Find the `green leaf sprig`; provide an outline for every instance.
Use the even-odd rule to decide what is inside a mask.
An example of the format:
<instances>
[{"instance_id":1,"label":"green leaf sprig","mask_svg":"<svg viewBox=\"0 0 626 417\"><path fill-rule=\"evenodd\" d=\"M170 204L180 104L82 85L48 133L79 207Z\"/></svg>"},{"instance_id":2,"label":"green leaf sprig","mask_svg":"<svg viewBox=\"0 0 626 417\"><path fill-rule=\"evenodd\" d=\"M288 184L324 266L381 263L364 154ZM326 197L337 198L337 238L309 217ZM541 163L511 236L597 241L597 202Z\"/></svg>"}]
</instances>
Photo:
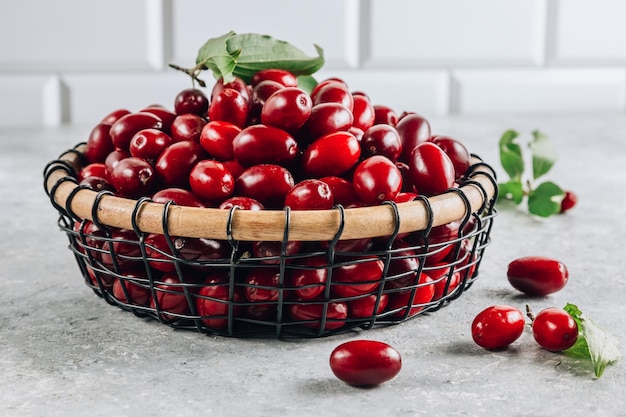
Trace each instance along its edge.
<instances>
[{"instance_id":1,"label":"green leaf sprig","mask_svg":"<svg viewBox=\"0 0 626 417\"><path fill-rule=\"evenodd\" d=\"M579 330L579 336L576 343L570 348L562 352L568 356L577 358L590 359L594 369L595 377L600 378L607 366L622 358L618 346L618 342L613 335L603 329L588 317L574 304L568 303L564 308L574 319L577 323Z\"/></svg>"},{"instance_id":2,"label":"green leaf sprig","mask_svg":"<svg viewBox=\"0 0 626 417\"><path fill-rule=\"evenodd\" d=\"M498 184L499 194L499 200L507 200L519 205L527 198L528 211L532 214L543 217L548 217L561 212L561 202L565 196L565 191L552 181L545 181L536 186L534 183L550 171L557 159L557 155L548 136L537 130L532 132L532 139L528 144L532 158L532 176L525 175L526 165L522 148L517 142L520 134L514 130L507 130L502 135L499 142L500 161L503 168L508 175L509 180Z\"/></svg>"},{"instance_id":3,"label":"green leaf sprig","mask_svg":"<svg viewBox=\"0 0 626 417\"><path fill-rule=\"evenodd\" d=\"M206 41L199 50L196 59L196 65L189 69L173 64L168 65L173 68L184 72L191 76L192 80L205 88L206 83L198 77L203 70L210 70L216 79L223 79L225 83L232 82L236 76L249 83L255 73L264 69L282 69L287 70L298 76L299 82L304 88L309 89L317 83L311 76L324 65L323 49L317 45L314 46L318 55L314 57L308 56L301 50L285 41L279 40L267 35L253 33L239 34L231 31L223 35Z\"/></svg>"}]
</instances>

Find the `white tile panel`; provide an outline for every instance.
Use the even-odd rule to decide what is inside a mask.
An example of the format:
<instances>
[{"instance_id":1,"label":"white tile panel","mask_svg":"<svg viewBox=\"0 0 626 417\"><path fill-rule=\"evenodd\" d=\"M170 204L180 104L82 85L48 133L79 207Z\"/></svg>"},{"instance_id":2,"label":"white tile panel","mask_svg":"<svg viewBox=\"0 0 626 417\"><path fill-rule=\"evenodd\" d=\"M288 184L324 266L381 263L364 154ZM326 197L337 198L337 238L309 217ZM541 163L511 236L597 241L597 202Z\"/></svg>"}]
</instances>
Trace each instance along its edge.
<instances>
[{"instance_id":1,"label":"white tile panel","mask_svg":"<svg viewBox=\"0 0 626 417\"><path fill-rule=\"evenodd\" d=\"M71 116L69 121L74 124L82 124L93 125L97 123L106 115L112 111L121 108L125 108L131 111L138 111L151 104L160 104L173 111L175 95L180 91L191 86L191 81L185 74L172 72L162 73L147 73L127 73L123 74L101 73L77 74L64 76L62 82L68 95L66 99ZM207 82L211 80L207 76Z\"/></svg>"},{"instance_id":2,"label":"white tile panel","mask_svg":"<svg viewBox=\"0 0 626 417\"><path fill-rule=\"evenodd\" d=\"M314 44L321 46L324 50L327 67L347 68L356 65L358 48L358 0L320 0L316 1L266 0L262 2L241 0L230 0L226 2L189 0L172 2L172 62L185 67L190 67L194 65L198 49L209 39L220 36L232 30L238 33L258 33L265 34L287 41L310 55L316 55Z\"/></svg>"},{"instance_id":3,"label":"white tile panel","mask_svg":"<svg viewBox=\"0 0 626 417\"><path fill-rule=\"evenodd\" d=\"M543 70L531 69L473 70L454 70L452 86L453 112L466 113L531 113L577 111L623 111L625 103L626 79L626 71L619 69L549 69Z\"/></svg>"},{"instance_id":4,"label":"white tile panel","mask_svg":"<svg viewBox=\"0 0 626 417\"><path fill-rule=\"evenodd\" d=\"M439 66L536 65L541 63L544 56L545 0L397 0L370 0L363 3L365 47L364 64L369 67L410 66Z\"/></svg>"},{"instance_id":5,"label":"white tile panel","mask_svg":"<svg viewBox=\"0 0 626 417\"><path fill-rule=\"evenodd\" d=\"M5 70L42 70L127 69L150 68L153 63L150 56L153 49L162 47L151 43L147 22L147 7L159 6L154 0L134 1L114 0L98 3L81 0L57 0L53 1L22 0L2 2L0 14L0 69Z\"/></svg>"},{"instance_id":6,"label":"white tile panel","mask_svg":"<svg viewBox=\"0 0 626 417\"><path fill-rule=\"evenodd\" d=\"M58 79L51 75L31 75L9 74L0 74L0 127L59 125L61 116L59 112L60 100L58 89Z\"/></svg>"},{"instance_id":7,"label":"white tile panel","mask_svg":"<svg viewBox=\"0 0 626 417\"><path fill-rule=\"evenodd\" d=\"M626 64L626 26L624 22L626 18L626 3L622 0L596 0L592 2L585 0L554 0L550 5L550 19L552 23L551 43L549 63L560 64L586 64L601 65Z\"/></svg>"},{"instance_id":8,"label":"white tile panel","mask_svg":"<svg viewBox=\"0 0 626 417\"><path fill-rule=\"evenodd\" d=\"M428 70L371 70L349 71L335 71L326 69L317 73L316 78L320 81L328 77L339 77L347 83L351 91L363 91L368 95L373 103L389 106L399 114L405 111L414 111L424 115L435 114L444 114L448 112L449 104L449 76L446 71Z\"/></svg>"}]
</instances>

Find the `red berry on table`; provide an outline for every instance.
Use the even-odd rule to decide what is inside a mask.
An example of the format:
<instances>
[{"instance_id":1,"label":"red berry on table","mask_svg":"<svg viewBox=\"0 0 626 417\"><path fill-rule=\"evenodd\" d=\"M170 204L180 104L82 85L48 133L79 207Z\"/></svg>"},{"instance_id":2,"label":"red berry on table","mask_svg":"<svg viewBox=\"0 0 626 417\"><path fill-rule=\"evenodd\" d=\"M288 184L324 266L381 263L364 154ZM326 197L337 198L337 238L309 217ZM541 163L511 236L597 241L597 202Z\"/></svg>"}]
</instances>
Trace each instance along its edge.
<instances>
[{"instance_id":1,"label":"red berry on table","mask_svg":"<svg viewBox=\"0 0 626 417\"><path fill-rule=\"evenodd\" d=\"M570 210L576 205L578 200L577 196L574 192L570 191L566 191L563 199L561 203L560 213L564 213Z\"/></svg>"},{"instance_id":2,"label":"red berry on table","mask_svg":"<svg viewBox=\"0 0 626 417\"><path fill-rule=\"evenodd\" d=\"M401 356L396 349L385 343L372 340L354 340L342 344L338 346L332 351L329 362L331 370L336 377L349 385L358 386L372 386L379 385L392 379L400 372L402 364Z\"/></svg>"},{"instance_id":3,"label":"red berry on table","mask_svg":"<svg viewBox=\"0 0 626 417\"><path fill-rule=\"evenodd\" d=\"M535 296L545 296L560 290L566 285L569 277L569 273L565 264L555 259L546 257L536 256L528 256L516 259L509 263L507 270L507 278L511 285L516 289L528 295Z\"/></svg>"},{"instance_id":4,"label":"red berry on table","mask_svg":"<svg viewBox=\"0 0 626 417\"><path fill-rule=\"evenodd\" d=\"M533 335L538 344L544 348L551 351L560 351L565 350L571 347L576 343L579 332L578 325L572 316L566 311L562 309L554 307L550 307L542 310L534 317L532 324Z\"/></svg>"},{"instance_id":5,"label":"red berry on table","mask_svg":"<svg viewBox=\"0 0 626 417\"><path fill-rule=\"evenodd\" d=\"M508 346L518 339L522 335L525 324L524 314L518 309L514 307L505 305L495 305L487 308L479 313L474 319L471 326L472 337L476 344L488 350L502 349Z\"/></svg>"}]
</instances>

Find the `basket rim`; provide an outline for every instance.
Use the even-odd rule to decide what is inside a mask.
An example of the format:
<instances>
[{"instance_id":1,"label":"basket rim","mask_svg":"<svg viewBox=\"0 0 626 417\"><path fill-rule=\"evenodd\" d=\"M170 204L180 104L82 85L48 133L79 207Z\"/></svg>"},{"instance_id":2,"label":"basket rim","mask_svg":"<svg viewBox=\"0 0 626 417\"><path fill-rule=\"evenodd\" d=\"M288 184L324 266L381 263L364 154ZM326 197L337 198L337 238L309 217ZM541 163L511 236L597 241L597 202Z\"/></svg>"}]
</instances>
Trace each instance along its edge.
<instances>
[{"instance_id":1,"label":"basket rim","mask_svg":"<svg viewBox=\"0 0 626 417\"><path fill-rule=\"evenodd\" d=\"M85 188L78 185L74 175L83 165L85 144L81 143L60 155L58 159L47 164L44 170L44 187L53 206L77 220L86 219L103 226L134 230L139 233L156 233L182 237L245 241L283 241L287 235L289 240L324 241L373 238L426 230L431 228L467 218L473 213L480 212L488 206L492 208L497 197L497 186L494 170L477 156L472 154L471 165L467 179L458 187L441 194L429 197L420 196L415 201L354 208L339 207L329 210L267 210L253 211L247 210L187 207L153 202L148 198L135 200Z\"/></svg>"}]
</instances>

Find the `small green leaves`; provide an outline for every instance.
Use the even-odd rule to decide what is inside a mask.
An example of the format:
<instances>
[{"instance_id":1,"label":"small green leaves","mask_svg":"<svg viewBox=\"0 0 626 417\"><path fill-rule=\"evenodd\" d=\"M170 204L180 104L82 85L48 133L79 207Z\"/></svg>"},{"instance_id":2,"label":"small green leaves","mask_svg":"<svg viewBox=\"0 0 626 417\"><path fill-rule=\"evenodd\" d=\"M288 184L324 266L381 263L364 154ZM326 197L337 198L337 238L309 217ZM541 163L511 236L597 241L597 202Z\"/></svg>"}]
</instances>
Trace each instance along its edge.
<instances>
[{"instance_id":1,"label":"small green leaves","mask_svg":"<svg viewBox=\"0 0 626 417\"><path fill-rule=\"evenodd\" d=\"M503 168L509 176L509 180L498 184L499 192L499 200L508 200L518 205L522 203L527 196L528 213L542 217L548 217L561 212L561 202L565 196L565 191L553 182L547 181L534 187L532 182L542 177L550 171L557 159L556 153L549 138L538 130L532 131L532 138L528 143L532 159L532 178L525 177L525 162L522 147L517 143L519 132L512 130L507 130L503 134L499 142L500 160Z\"/></svg>"},{"instance_id":2,"label":"small green leaves","mask_svg":"<svg viewBox=\"0 0 626 417\"><path fill-rule=\"evenodd\" d=\"M548 173L556 161L557 157L556 151L555 151L549 138L537 130L532 132L533 138L529 145L532 155L533 179L536 179Z\"/></svg>"},{"instance_id":3,"label":"small green leaves","mask_svg":"<svg viewBox=\"0 0 626 417\"><path fill-rule=\"evenodd\" d=\"M223 78L226 83L232 81L233 75L241 50L231 51L227 50L227 40L231 37L235 35L235 32L231 31L226 34L216 38L209 39L199 50L196 60L197 65L212 71L216 79Z\"/></svg>"},{"instance_id":4,"label":"small green leaves","mask_svg":"<svg viewBox=\"0 0 626 417\"><path fill-rule=\"evenodd\" d=\"M620 359L622 357L618 347L618 342L613 335L607 332L586 316L582 312L576 305L568 303L564 308L574 319L577 322L579 330L579 336L575 345L563 352L568 356L586 359L590 359L593 366L595 375L597 378L601 377L606 367Z\"/></svg>"},{"instance_id":5,"label":"small green leaves","mask_svg":"<svg viewBox=\"0 0 626 417\"><path fill-rule=\"evenodd\" d=\"M287 42L276 39L270 36L253 33L239 34L231 31L223 35L207 40L199 50L196 59L196 66L190 69L186 69L173 64L169 66L184 72L191 76L193 80L205 87L204 82L197 77L202 70L210 70L216 79L223 79L225 83L233 81L235 77L239 77L248 83L256 72L265 69L283 69L291 72L297 76L310 76L321 68L324 64L323 48L314 45L318 56L309 57L304 52ZM307 87L311 84L312 77L308 81Z\"/></svg>"},{"instance_id":6,"label":"small green leaves","mask_svg":"<svg viewBox=\"0 0 626 417\"><path fill-rule=\"evenodd\" d=\"M283 69L289 71L295 75L310 75L319 70L324 65L323 49L314 44L318 57L308 57L303 51L284 41L278 40L270 36L250 33L238 35L234 34L227 39L226 44L227 50L232 53L240 51L233 74L249 82L253 75L260 70L269 68L276 69Z\"/></svg>"},{"instance_id":7,"label":"small green leaves","mask_svg":"<svg viewBox=\"0 0 626 417\"><path fill-rule=\"evenodd\" d=\"M520 204L522 201L525 195L522 183L518 180L511 180L504 183L499 183L499 193L501 198L513 201L516 204Z\"/></svg>"},{"instance_id":8,"label":"small green leaves","mask_svg":"<svg viewBox=\"0 0 626 417\"><path fill-rule=\"evenodd\" d=\"M502 136L499 143L500 153L500 158L502 166L512 180L519 181L521 180L521 176L524 171L524 162L522 152L520 146L514 140L519 136L518 132L511 130L507 130Z\"/></svg>"},{"instance_id":9,"label":"small green leaves","mask_svg":"<svg viewBox=\"0 0 626 417\"><path fill-rule=\"evenodd\" d=\"M528 208L529 212L535 215L543 217L548 217L554 214L558 214L561 209L561 202L565 193L559 186L552 182L547 181L541 184L536 188L530 191L528 195Z\"/></svg>"}]
</instances>

